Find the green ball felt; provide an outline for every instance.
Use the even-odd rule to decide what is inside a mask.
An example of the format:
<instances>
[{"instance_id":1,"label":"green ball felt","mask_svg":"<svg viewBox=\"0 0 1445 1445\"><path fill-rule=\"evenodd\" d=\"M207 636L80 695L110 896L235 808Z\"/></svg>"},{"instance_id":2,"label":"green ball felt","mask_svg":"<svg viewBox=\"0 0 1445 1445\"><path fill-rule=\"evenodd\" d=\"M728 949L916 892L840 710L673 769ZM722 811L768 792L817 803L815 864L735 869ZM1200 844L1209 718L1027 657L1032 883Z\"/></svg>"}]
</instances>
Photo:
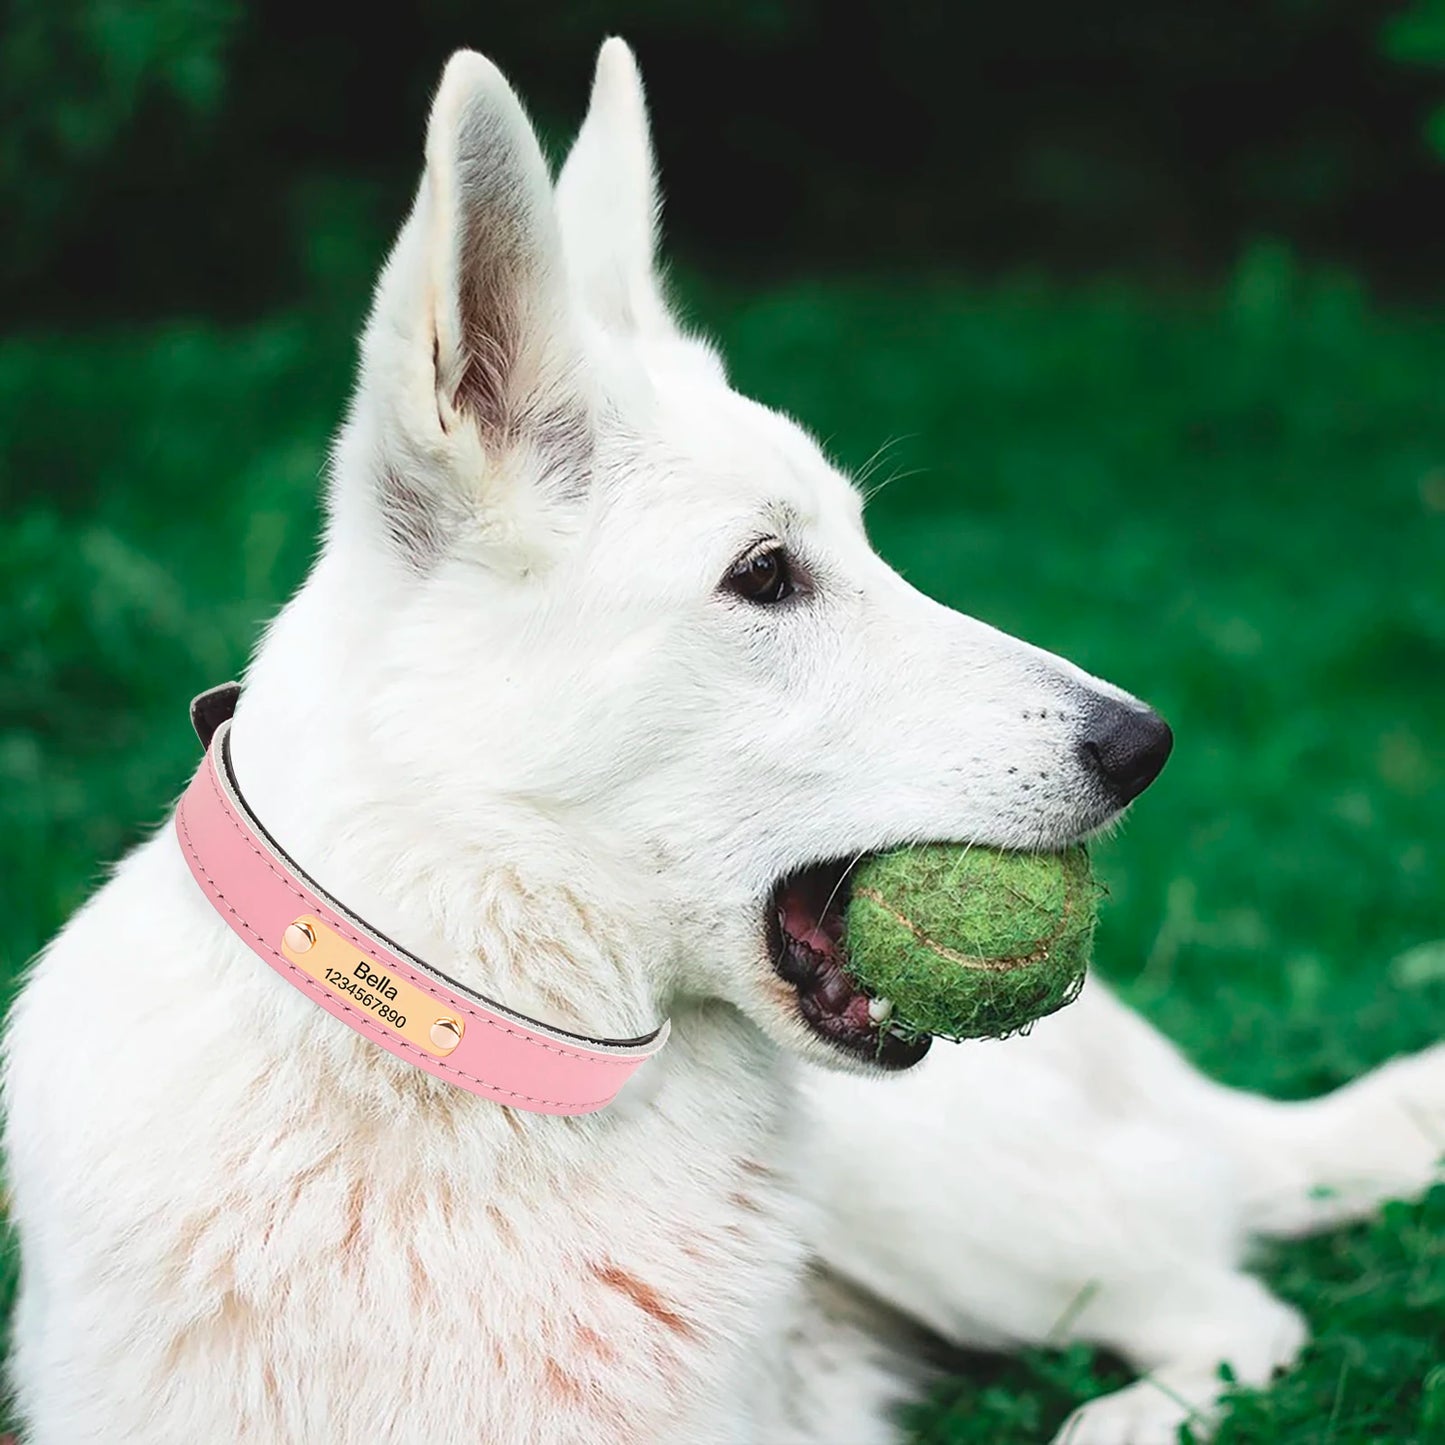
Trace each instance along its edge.
<instances>
[{"instance_id":1,"label":"green ball felt","mask_svg":"<svg viewBox=\"0 0 1445 1445\"><path fill-rule=\"evenodd\" d=\"M891 1000L893 1026L910 1035L935 1034L956 1040L1006 1037L1074 1000L1082 986L1091 946L1099 892L1084 848L1045 854L1015 853L968 845L934 844L900 849L866 859L854 872L846 922L848 971L873 997Z\"/></svg>"}]
</instances>

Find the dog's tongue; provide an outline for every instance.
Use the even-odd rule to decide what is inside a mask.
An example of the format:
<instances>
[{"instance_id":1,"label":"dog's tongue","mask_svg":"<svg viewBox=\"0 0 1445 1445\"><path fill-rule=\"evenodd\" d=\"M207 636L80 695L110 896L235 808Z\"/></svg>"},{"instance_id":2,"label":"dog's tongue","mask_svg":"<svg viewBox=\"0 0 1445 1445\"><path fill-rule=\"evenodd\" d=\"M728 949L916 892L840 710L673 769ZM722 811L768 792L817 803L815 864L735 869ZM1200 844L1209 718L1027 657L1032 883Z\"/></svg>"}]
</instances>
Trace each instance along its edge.
<instances>
[{"instance_id":1,"label":"dog's tongue","mask_svg":"<svg viewBox=\"0 0 1445 1445\"><path fill-rule=\"evenodd\" d=\"M779 926L796 949L805 950L811 961L811 974L803 989L806 1005L849 1029L863 1031L873 1028L867 996L844 971L846 954L842 941L846 921L834 887L824 894L815 884L800 883L784 889L778 898Z\"/></svg>"},{"instance_id":2,"label":"dog's tongue","mask_svg":"<svg viewBox=\"0 0 1445 1445\"><path fill-rule=\"evenodd\" d=\"M789 938L819 954L831 956L838 951L842 936L843 920L839 910L827 908L828 900L811 896L817 891L803 886L790 886L783 891L779 899L780 925Z\"/></svg>"}]
</instances>

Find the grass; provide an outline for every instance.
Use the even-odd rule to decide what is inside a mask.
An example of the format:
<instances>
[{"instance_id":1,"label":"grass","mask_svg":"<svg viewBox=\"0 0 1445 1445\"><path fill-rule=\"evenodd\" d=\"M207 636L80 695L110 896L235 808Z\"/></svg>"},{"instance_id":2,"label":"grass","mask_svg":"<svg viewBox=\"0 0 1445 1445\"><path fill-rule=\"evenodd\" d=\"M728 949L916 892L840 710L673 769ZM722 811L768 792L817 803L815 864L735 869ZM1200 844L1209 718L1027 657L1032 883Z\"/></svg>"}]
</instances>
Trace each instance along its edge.
<instances>
[{"instance_id":1,"label":"grass","mask_svg":"<svg viewBox=\"0 0 1445 1445\"><path fill-rule=\"evenodd\" d=\"M1261 249L1218 294L1168 300L1105 285L1067 290L1025 281L985 292L946 282L795 286L751 301L694 286L691 307L722 339L739 385L802 417L845 463L884 484L869 513L878 545L923 589L1072 658L1155 702L1176 725L1177 754L1122 835L1096 852L1110 895L1099 931L1100 968L1215 1076L1286 1097L1309 1095L1436 1037L1445 1021L1445 761L1440 720L1445 713L1445 315L1379 312L1346 278L1296 275L1282 255ZM346 304L226 330L189 322L97 335L15 337L0 344L0 551L7 601L0 618L0 977L10 981L128 843L163 817L196 760L184 705L192 692L239 671L259 626L303 573L315 541L317 478L348 381L354 296ZM1241 1395L1221 1438L1230 1445L1445 1441L1445 1190L1367 1225L1268 1253L1260 1267L1309 1316L1317 1338L1301 1368L1266 1393ZM1007 1361L980 1359L910 1414L919 1441L999 1445L1042 1439L1074 1403L1120 1379L1117 1363L1074 1348Z\"/></svg>"}]
</instances>

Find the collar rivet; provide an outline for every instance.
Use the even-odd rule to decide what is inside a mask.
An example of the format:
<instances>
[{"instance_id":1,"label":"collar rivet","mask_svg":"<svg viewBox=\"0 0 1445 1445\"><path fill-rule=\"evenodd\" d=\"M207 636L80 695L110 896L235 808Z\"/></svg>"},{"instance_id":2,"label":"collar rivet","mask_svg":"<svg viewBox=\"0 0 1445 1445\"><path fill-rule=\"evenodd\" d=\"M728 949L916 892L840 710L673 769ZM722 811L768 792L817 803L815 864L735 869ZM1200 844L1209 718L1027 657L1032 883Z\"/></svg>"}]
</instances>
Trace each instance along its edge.
<instances>
[{"instance_id":1,"label":"collar rivet","mask_svg":"<svg viewBox=\"0 0 1445 1445\"><path fill-rule=\"evenodd\" d=\"M443 1054L447 1054L454 1050L461 1040L463 1029L461 1021L449 1016L440 1017L430 1026L429 1035L432 1045Z\"/></svg>"},{"instance_id":2,"label":"collar rivet","mask_svg":"<svg viewBox=\"0 0 1445 1445\"><path fill-rule=\"evenodd\" d=\"M291 952L304 953L312 948L316 940L315 932L309 924L297 920L287 926L283 935L283 943Z\"/></svg>"}]
</instances>

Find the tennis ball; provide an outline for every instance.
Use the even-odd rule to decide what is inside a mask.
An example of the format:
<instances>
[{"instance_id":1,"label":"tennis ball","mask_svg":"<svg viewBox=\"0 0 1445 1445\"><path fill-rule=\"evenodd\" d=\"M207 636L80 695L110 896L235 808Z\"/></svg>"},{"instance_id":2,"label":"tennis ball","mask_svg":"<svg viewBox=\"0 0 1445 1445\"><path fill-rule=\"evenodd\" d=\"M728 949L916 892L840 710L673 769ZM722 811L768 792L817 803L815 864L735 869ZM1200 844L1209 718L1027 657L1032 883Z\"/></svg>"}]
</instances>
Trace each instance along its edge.
<instances>
[{"instance_id":1,"label":"tennis ball","mask_svg":"<svg viewBox=\"0 0 1445 1445\"><path fill-rule=\"evenodd\" d=\"M893 1027L908 1035L934 1034L955 1040L1006 1037L1073 1001L1082 986L1092 941L1098 894L1085 849L1076 846L1060 853L1017 853L959 844L932 844L895 850L866 859L854 872L845 926L849 974L874 997L891 1001Z\"/></svg>"}]
</instances>

